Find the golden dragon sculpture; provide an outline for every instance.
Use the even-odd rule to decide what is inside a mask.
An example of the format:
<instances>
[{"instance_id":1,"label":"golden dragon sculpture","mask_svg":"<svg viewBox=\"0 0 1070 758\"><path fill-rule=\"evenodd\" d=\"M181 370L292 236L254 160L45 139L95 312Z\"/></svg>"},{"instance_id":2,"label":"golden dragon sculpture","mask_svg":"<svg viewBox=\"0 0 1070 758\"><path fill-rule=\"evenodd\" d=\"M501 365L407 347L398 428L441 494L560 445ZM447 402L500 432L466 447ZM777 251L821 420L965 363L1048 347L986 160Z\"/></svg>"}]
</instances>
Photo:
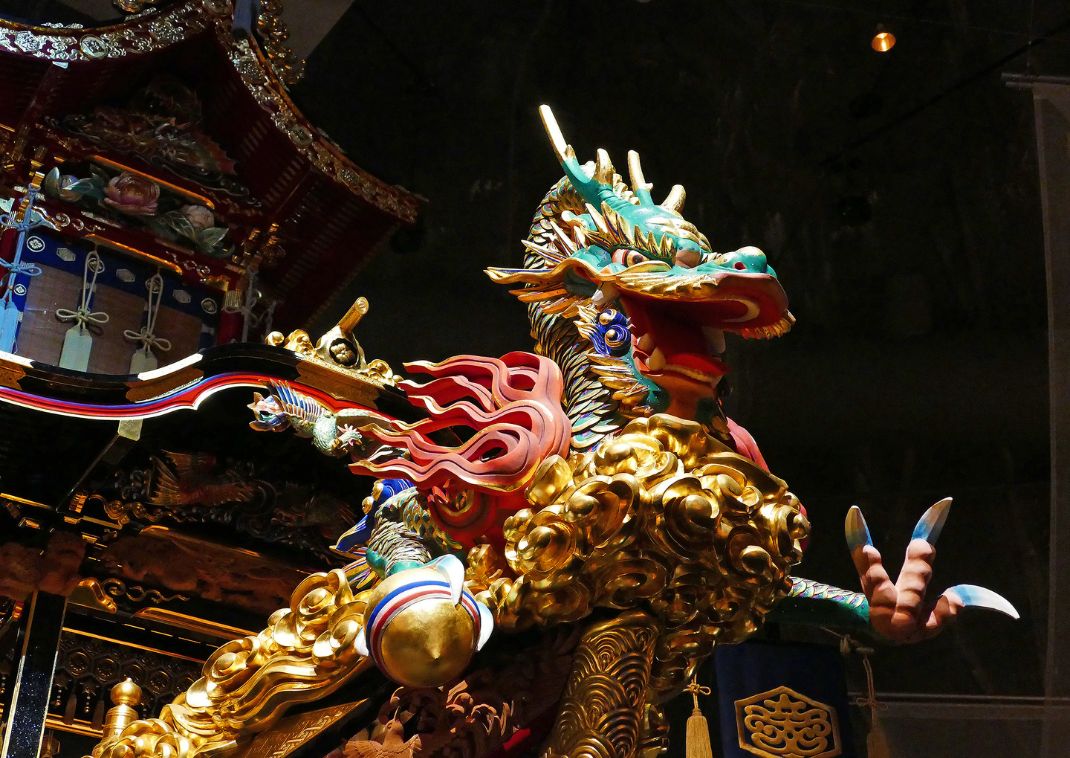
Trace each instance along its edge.
<instances>
[{"instance_id":1,"label":"golden dragon sculpture","mask_svg":"<svg viewBox=\"0 0 1070 758\"><path fill-rule=\"evenodd\" d=\"M534 216L522 268L487 271L527 305L537 349L494 358L460 356L438 363L409 363L405 369L428 379L399 381L381 361L373 367L374 381L397 385L425 417L409 424L354 405L331 408L279 381L252 404L257 430L295 429L327 454L346 457L353 472L378 478L362 519L335 547L353 560L347 567L309 576L259 634L229 642L206 661L202 677L153 719L116 721L93 752L94 758L237 756L289 708L325 697L375 668L402 686L385 707L438 698L474 723L473 692L486 692L487 671L514 671L515 664L492 656L520 648L567 662L557 679L544 675L543 705L555 714L543 754L577 756L653 755L665 746L659 706L680 691L715 645L744 641L770 616L811 606L815 623L863 627L897 642L933 635L967 604L1015 613L1007 601L985 589L961 584L927 604L924 591L950 500L932 506L917 525L898 584L892 582L856 508L847 517L847 537L864 589L859 594L791 576L810 531L806 512L784 482L769 472L753 438L723 413L725 332L759 340L787 333L794 321L776 274L757 247L719 254L682 213L685 191L676 185L661 204L654 203L637 154L628 154L630 182L624 181L602 149L591 164L581 165L545 105L542 118L565 176L545 195ZM454 725L432 738L405 742L397 723L377 736L418 755L479 754L529 724L538 708L497 694L498 710L474 743ZM323 361L344 357L367 374L368 365L349 331L337 328L323 343ZM295 333L293 345L314 352L307 335ZM553 630L574 630L565 645Z\"/></svg>"}]
</instances>

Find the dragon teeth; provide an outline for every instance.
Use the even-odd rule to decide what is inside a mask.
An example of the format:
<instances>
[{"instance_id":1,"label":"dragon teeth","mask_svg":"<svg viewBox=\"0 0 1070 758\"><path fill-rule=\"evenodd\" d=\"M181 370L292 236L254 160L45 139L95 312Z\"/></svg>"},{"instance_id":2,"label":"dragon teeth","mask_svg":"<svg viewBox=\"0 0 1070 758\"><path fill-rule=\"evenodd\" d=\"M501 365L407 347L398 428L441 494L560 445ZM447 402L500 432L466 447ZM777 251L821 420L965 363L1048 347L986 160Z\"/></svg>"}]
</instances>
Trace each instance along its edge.
<instances>
[{"instance_id":1,"label":"dragon teeth","mask_svg":"<svg viewBox=\"0 0 1070 758\"><path fill-rule=\"evenodd\" d=\"M746 328L740 329L739 332L744 338L751 339L769 339L781 336L789 331L795 322L794 316L789 312L779 320L773 324L767 326Z\"/></svg>"},{"instance_id":2,"label":"dragon teeth","mask_svg":"<svg viewBox=\"0 0 1070 758\"><path fill-rule=\"evenodd\" d=\"M659 348L655 349L646 362L649 369L653 371L659 371L663 369L667 362L665 356Z\"/></svg>"},{"instance_id":3,"label":"dragon teeth","mask_svg":"<svg viewBox=\"0 0 1070 758\"><path fill-rule=\"evenodd\" d=\"M726 349L726 344L723 330L710 327L703 327L702 330L706 343L708 349L715 355L720 355L724 353Z\"/></svg>"}]
</instances>

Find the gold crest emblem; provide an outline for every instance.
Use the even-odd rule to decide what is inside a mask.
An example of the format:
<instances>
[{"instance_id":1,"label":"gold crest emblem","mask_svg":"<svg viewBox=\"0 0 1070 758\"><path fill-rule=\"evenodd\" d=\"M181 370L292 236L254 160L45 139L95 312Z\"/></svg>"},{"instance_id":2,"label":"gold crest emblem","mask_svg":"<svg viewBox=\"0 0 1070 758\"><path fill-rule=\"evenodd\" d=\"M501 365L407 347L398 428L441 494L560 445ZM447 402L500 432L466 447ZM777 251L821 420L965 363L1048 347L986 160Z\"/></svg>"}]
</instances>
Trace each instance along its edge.
<instances>
[{"instance_id":1,"label":"gold crest emblem","mask_svg":"<svg viewBox=\"0 0 1070 758\"><path fill-rule=\"evenodd\" d=\"M764 758L830 758L843 754L836 712L833 707L810 698L785 686L780 687L734 702L739 746L742 750Z\"/></svg>"}]
</instances>

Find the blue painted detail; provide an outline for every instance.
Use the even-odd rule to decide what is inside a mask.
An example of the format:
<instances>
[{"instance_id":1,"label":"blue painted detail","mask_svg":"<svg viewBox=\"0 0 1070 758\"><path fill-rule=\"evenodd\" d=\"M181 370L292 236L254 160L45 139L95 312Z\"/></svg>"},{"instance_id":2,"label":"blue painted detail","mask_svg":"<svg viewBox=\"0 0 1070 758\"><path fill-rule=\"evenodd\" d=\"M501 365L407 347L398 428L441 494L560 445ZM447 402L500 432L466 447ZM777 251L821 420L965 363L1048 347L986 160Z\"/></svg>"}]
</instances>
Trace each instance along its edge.
<instances>
[{"instance_id":1,"label":"blue painted detail","mask_svg":"<svg viewBox=\"0 0 1070 758\"><path fill-rule=\"evenodd\" d=\"M407 490L416 487L413 481L403 478L378 479L381 488L380 495L374 500L372 514L385 502L391 498Z\"/></svg>"},{"instance_id":2,"label":"blue painted detail","mask_svg":"<svg viewBox=\"0 0 1070 758\"><path fill-rule=\"evenodd\" d=\"M869 530L861 511L857 506L852 506L849 511L845 520L845 534L848 545L852 552L857 548L867 545L872 546L873 544Z\"/></svg>"},{"instance_id":3,"label":"blue painted detail","mask_svg":"<svg viewBox=\"0 0 1070 758\"><path fill-rule=\"evenodd\" d=\"M952 502L950 498L945 498L927 509L917 523L912 534L912 539L922 539L927 541L931 544L935 544L941 533L947 518Z\"/></svg>"},{"instance_id":4,"label":"blue painted detail","mask_svg":"<svg viewBox=\"0 0 1070 758\"><path fill-rule=\"evenodd\" d=\"M218 299L218 292L199 284L183 282L177 274L167 269L159 270L157 266L100 247L97 251L106 267L98 279L98 288L105 287L132 295L142 301L145 297L147 279L159 272L165 281L160 307L174 310L195 318L214 330L220 312L207 313L201 304L204 299ZM27 248L24 257L27 261L37 264L42 270L55 269L71 274L81 279L86 255L95 248L93 244L76 239L69 239L50 229L43 229L33 235L44 243L38 250ZM66 249L75 254L66 261L59 253L60 249ZM120 278L119 271L126 271L133 275Z\"/></svg>"},{"instance_id":5,"label":"blue painted detail","mask_svg":"<svg viewBox=\"0 0 1070 758\"><path fill-rule=\"evenodd\" d=\"M957 596L962 602L964 606L984 608L1002 613L1015 619L1019 619L1019 614L1012 604L1000 595L989 589L977 585L962 584L951 587L944 593Z\"/></svg>"},{"instance_id":6,"label":"blue painted detail","mask_svg":"<svg viewBox=\"0 0 1070 758\"><path fill-rule=\"evenodd\" d=\"M336 544L332 546L332 550L342 553L351 554L360 546L366 544L370 535L374 520L369 514L360 520L357 525L344 533L337 539Z\"/></svg>"},{"instance_id":7,"label":"blue painted detail","mask_svg":"<svg viewBox=\"0 0 1070 758\"><path fill-rule=\"evenodd\" d=\"M340 536L332 547L335 552L351 555L360 546L368 542L376 522L376 515L382 505L394 497L415 487L413 481L403 478L379 479L379 493L373 501L371 510L361 518L359 522ZM271 425L285 421L285 416L263 413L258 415L261 421ZM273 388L275 392L289 392L292 399L292 392L289 387L280 386ZM376 567L369 556L368 561L381 573L385 568L385 564L381 567ZM374 550L368 552L374 555Z\"/></svg>"},{"instance_id":8,"label":"blue painted detail","mask_svg":"<svg viewBox=\"0 0 1070 758\"><path fill-rule=\"evenodd\" d=\"M589 337L595 352L600 355L621 357L629 353L631 349L631 329L629 319L622 311L611 310L601 313L596 319L593 331Z\"/></svg>"},{"instance_id":9,"label":"blue painted detail","mask_svg":"<svg viewBox=\"0 0 1070 758\"><path fill-rule=\"evenodd\" d=\"M42 272L39 266L23 261L23 255L26 248L27 231L45 224L43 217L32 208L39 192L31 188L26 193L26 206L21 218L16 218L18 207L13 200L12 211L0 217L0 222L5 228L17 230L18 235L11 262L0 259L0 265L7 273L4 292L0 299L0 350L14 352L17 333L25 306L25 298L30 278L39 276Z\"/></svg>"}]
</instances>

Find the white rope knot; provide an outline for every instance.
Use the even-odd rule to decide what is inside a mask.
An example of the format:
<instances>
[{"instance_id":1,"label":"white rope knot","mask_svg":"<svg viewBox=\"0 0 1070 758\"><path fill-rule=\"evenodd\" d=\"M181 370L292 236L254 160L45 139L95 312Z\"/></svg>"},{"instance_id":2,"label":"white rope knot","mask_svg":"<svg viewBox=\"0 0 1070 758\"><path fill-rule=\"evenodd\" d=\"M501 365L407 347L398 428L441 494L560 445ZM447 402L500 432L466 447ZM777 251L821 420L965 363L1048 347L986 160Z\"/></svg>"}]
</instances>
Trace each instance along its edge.
<instances>
[{"instance_id":1,"label":"white rope knot","mask_svg":"<svg viewBox=\"0 0 1070 758\"><path fill-rule=\"evenodd\" d=\"M42 270L36 263L28 263L20 261L13 262L0 259L0 266L10 274L18 276L19 275L30 277L35 277L41 275Z\"/></svg>"},{"instance_id":2,"label":"white rope knot","mask_svg":"<svg viewBox=\"0 0 1070 758\"><path fill-rule=\"evenodd\" d=\"M105 269L97 251L93 250L87 255L83 275L81 302L76 310L58 308L55 313L58 320L63 321L75 321L82 332L90 329L91 325L99 327L109 321L109 315L102 311L92 311L90 305L96 286L97 278Z\"/></svg>"},{"instance_id":3,"label":"white rope knot","mask_svg":"<svg viewBox=\"0 0 1070 758\"><path fill-rule=\"evenodd\" d=\"M138 344L138 350L157 349L165 352L171 350L172 344L168 339L155 336L146 324L138 331L128 329L123 331L123 337Z\"/></svg>"},{"instance_id":4,"label":"white rope knot","mask_svg":"<svg viewBox=\"0 0 1070 758\"><path fill-rule=\"evenodd\" d=\"M154 348L164 352L171 351L172 344L168 339L156 336L154 332L164 287L164 281L161 273L157 273L146 281L147 294L146 307L147 314L145 323L139 331L129 330L124 330L123 335L126 339L138 343L138 350L149 353Z\"/></svg>"},{"instance_id":5,"label":"white rope knot","mask_svg":"<svg viewBox=\"0 0 1070 758\"><path fill-rule=\"evenodd\" d=\"M64 321L73 321L78 323L83 329L88 329L90 324L97 325L102 325L108 322L110 318L107 313L91 311L85 308L80 307L76 310L72 310L61 308L56 310L57 319Z\"/></svg>"}]
</instances>

